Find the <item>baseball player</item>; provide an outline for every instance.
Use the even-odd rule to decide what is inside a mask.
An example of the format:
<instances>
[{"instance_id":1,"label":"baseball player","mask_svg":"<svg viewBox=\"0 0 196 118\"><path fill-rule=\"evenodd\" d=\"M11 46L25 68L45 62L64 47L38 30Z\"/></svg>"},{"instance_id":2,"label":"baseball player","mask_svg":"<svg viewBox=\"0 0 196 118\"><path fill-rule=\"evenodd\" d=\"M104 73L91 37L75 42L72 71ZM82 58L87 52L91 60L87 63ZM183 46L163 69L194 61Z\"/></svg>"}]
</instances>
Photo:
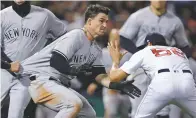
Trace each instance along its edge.
<instances>
[{"instance_id":1,"label":"baseball player","mask_svg":"<svg viewBox=\"0 0 196 118\"><path fill-rule=\"evenodd\" d=\"M190 57L191 52L189 47L189 43L185 34L184 27L182 23L178 17L171 12L171 11L167 10L167 5L166 1L153 1L153 0L150 2L150 6L144 7L146 8L141 9L134 13L129 16L129 17L120 30L121 46L123 48L130 52L134 53L139 50L145 47L145 37L150 33L159 33L163 35L166 39L167 44L171 46L176 46L183 50L187 55L187 57ZM149 83L149 80L144 78L146 78L145 74L138 75L139 79L134 82L134 84L142 90L146 90L147 85L145 84ZM136 103L138 105L140 101L139 99L131 99L133 104ZM176 115L175 118L179 118L180 113L173 113ZM165 115L164 111L165 113L168 109L167 107L165 112L165 110L159 115ZM134 106L133 107L133 112L136 110ZM171 117L174 118L174 116ZM137 73L136 76L137 78Z\"/></svg>"},{"instance_id":2,"label":"baseball player","mask_svg":"<svg viewBox=\"0 0 196 118\"><path fill-rule=\"evenodd\" d=\"M54 39L60 36L66 32L64 23L62 23L59 19L55 17L55 15L48 10L41 8L37 6L31 5L29 1L18 0L13 2L12 6L11 6L0 11L1 17L1 46L2 50L11 61L18 61L20 62L40 50L44 47L48 39ZM1 84L1 102L8 93L10 96L10 104L9 109L8 118L19 118L23 117L24 110L26 107L30 99L27 88L29 82L28 79L24 80L20 79L20 81L10 74L7 70L1 69L1 79L2 77Z\"/></svg>"},{"instance_id":3,"label":"baseball player","mask_svg":"<svg viewBox=\"0 0 196 118\"><path fill-rule=\"evenodd\" d=\"M112 90L104 87L103 90L103 100L105 112L104 114L104 118L117 118L118 114L119 114L121 118L128 118L129 109L131 108L131 104L130 103L129 98L127 95L119 93L118 91ZM103 64L107 73L109 73L109 71L112 66L112 61L107 48L103 48L102 51L102 56L101 61ZM119 36L118 31L117 29L112 29L110 32L109 36L109 40L110 42L114 40L119 40ZM91 83L87 89L87 93L90 95L92 95L98 87L97 84L93 83L92 84ZM132 55L131 53L126 53L123 57L121 61L121 65L126 61L128 61ZM122 51L124 51L123 49Z\"/></svg>"},{"instance_id":4,"label":"baseball player","mask_svg":"<svg viewBox=\"0 0 196 118\"><path fill-rule=\"evenodd\" d=\"M101 49L97 43L95 38L102 35L106 32L108 18L109 8L99 5L90 5L87 9L85 13L85 23L84 28L80 29L75 29L67 33L37 53L25 60L22 64L24 69L23 74L25 75L32 74L30 78L31 82L29 88L29 92L34 102L37 104L43 105L53 110L58 112L55 118L63 118L61 117L70 118L74 118L78 117L83 118L95 118L96 116L95 112L91 106L85 98L75 91L70 88L69 80L75 76L84 75L88 75L89 73L93 73L91 67L97 67L101 55ZM128 94L134 91L139 94L141 92L134 86L123 88L123 91Z\"/></svg>"},{"instance_id":5,"label":"baseball player","mask_svg":"<svg viewBox=\"0 0 196 118\"><path fill-rule=\"evenodd\" d=\"M110 44L108 47L113 61L113 65L108 78L110 79L111 83L103 83L103 79L98 81L107 86L111 86L112 81L119 81L131 74L139 68L142 67L152 81L151 82L146 93L141 102L138 108L134 118L151 118L155 116L157 112L163 108L166 105L170 103L174 103L179 106L185 109L192 117L196 118L196 90L192 72L190 68L189 61L184 53L179 49L175 47L171 47L167 46L166 42L163 36L159 34L151 34L146 37L146 41L148 45L147 47L140 51L139 51L132 56L129 61L125 62L119 69L118 64L119 66L121 52L119 50L114 44Z\"/></svg>"},{"instance_id":6,"label":"baseball player","mask_svg":"<svg viewBox=\"0 0 196 118\"><path fill-rule=\"evenodd\" d=\"M90 5L87 9L85 13L85 25L83 29L76 29L69 32L62 36L39 52L30 57L23 62L22 65L24 69L24 74L32 74L30 79L32 80L29 88L29 92L34 102L37 104L43 105L53 110L58 112L55 118L63 118L61 117L70 118L81 117L90 118L95 118L96 116L95 112L91 106L85 98L78 93L68 87L69 85L69 79L80 74L87 74L86 70L94 65L95 60L99 57L101 53L101 49L97 44L95 40L96 37L104 34L106 30L107 26L108 17L109 9L105 7L98 5Z\"/></svg>"}]
</instances>

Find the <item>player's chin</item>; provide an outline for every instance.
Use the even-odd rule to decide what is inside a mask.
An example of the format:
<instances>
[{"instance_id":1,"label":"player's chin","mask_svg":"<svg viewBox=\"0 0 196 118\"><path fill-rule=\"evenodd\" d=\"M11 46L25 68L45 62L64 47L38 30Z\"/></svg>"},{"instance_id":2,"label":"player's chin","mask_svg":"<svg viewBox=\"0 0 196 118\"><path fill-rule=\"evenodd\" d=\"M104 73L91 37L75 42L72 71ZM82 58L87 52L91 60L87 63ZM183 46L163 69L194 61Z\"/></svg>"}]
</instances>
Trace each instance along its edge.
<instances>
[{"instance_id":1,"label":"player's chin","mask_svg":"<svg viewBox=\"0 0 196 118\"><path fill-rule=\"evenodd\" d=\"M103 36L106 32L104 31L100 31L99 34L99 36Z\"/></svg>"}]
</instances>

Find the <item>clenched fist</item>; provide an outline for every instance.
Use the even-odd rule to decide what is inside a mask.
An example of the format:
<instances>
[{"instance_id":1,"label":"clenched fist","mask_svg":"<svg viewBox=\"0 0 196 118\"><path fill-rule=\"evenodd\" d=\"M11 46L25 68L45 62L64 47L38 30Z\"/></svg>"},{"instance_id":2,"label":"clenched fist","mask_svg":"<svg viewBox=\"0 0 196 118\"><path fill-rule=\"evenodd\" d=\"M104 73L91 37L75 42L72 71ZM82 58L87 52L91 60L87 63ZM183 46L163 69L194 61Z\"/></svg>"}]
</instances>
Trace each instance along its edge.
<instances>
[{"instance_id":1,"label":"clenched fist","mask_svg":"<svg viewBox=\"0 0 196 118\"><path fill-rule=\"evenodd\" d=\"M19 61L16 61L11 63L10 62L11 66L10 70L13 72L19 72L20 68L20 64Z\"/></svg>"}]
</instances>

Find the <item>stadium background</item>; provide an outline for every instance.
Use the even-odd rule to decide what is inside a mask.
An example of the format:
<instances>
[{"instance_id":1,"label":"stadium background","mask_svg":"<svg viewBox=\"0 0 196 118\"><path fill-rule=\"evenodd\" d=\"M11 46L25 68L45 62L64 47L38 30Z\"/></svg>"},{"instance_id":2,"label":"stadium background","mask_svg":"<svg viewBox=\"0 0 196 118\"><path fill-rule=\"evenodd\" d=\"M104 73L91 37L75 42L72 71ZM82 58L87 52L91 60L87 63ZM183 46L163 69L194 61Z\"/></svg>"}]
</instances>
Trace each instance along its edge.
<instances>
[{"instance_id":1,"label":"stadium background","mask_svg":"<svg viewBox=\"0 0 196 118\"><path fill-rule=\"evenodd\" d=\"M83 14L89 3L90 4L97 4L95 3L101 4L105 6L108 6L111 10L109 17L110 15L110 20L108 24L109 25L108 32L113 28L120 28L121 26L129 16L132 13L143 7L147 6L149 3L149 1L33 1L30 3L45 8L46 8L50 10L61 20L67 25L67 30L71 30L75 28L80 28L82 27L84 23L84 19ZM169 1L168 4L168 9L174 12L182 21L184 25L187 36L191 44L193 51L193 55L196 60L196 1ZM79 81L83 84L82 85L79 89L76 83L75 89L81 93L81 94L87 98L97 112L97 116L102 117L104 112L102 100L102 93L101 88L92 96L87 95L86 90L87 87L90 82L91 84L92 78L90 77L81 77ZM29 118L33 118L33 113L34 107L30 106L26 112L25 118L27 117ZM3 9L9 6L10 6L12 1L1 1L1 9ZM2 109L2 117L6 116L7 108L3 108L5 109ZM106 38L107 40L108 35L108 33L104 36L100 38ZM38 21L33 21L36 22Z\"/></svg>"}]
</instances>

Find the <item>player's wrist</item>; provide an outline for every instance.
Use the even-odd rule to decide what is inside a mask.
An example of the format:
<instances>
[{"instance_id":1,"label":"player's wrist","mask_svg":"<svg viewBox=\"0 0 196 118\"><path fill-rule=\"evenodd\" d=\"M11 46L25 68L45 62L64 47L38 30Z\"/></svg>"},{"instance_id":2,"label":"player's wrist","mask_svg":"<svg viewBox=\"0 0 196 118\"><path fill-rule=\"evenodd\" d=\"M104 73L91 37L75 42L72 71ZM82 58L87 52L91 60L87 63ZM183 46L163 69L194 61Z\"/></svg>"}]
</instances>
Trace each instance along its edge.
<instances>
[{"instance_id":1,"label":"player's wrist","mask_svg":"<svg viewBox=\"0 0 196 118\"><path fill-rule=\"evenodd\" d=\"M118 62L114 62L113 61L111 70L115 70L119 68L119 63Z\"/></svg>"},{"instance_id":2,"label":"player's wrist","mask_svg":"<svg viewBox=\"0 0 196 118\"><path fill-rule=\"evenodd\" d=\"M120 83L114 82L110 82L109 85L109 89L113 89L118 90L122 89L122 87Z\"/></svg>"},{"instance_id":3,"label":"player's wrist","mask_svg":"<svg viewBox=\"0 0 196 118\"><path fill-rule=\"evenodd\" d=\"M11 64L7 62L4 62L3 66L5 70L6 69L11 69Z\"/></svg>"},{"instance_id":4,"label":"player's wrist","mask_svg":"<svg viewBox=\"0 0 196 118\"><path fill-rule=\"evenodd\" d=\"M96 76L95 81L97 83L101 83L102 80L107 77L107 74L100 74Z\"/></svg>"}]
</instances>

